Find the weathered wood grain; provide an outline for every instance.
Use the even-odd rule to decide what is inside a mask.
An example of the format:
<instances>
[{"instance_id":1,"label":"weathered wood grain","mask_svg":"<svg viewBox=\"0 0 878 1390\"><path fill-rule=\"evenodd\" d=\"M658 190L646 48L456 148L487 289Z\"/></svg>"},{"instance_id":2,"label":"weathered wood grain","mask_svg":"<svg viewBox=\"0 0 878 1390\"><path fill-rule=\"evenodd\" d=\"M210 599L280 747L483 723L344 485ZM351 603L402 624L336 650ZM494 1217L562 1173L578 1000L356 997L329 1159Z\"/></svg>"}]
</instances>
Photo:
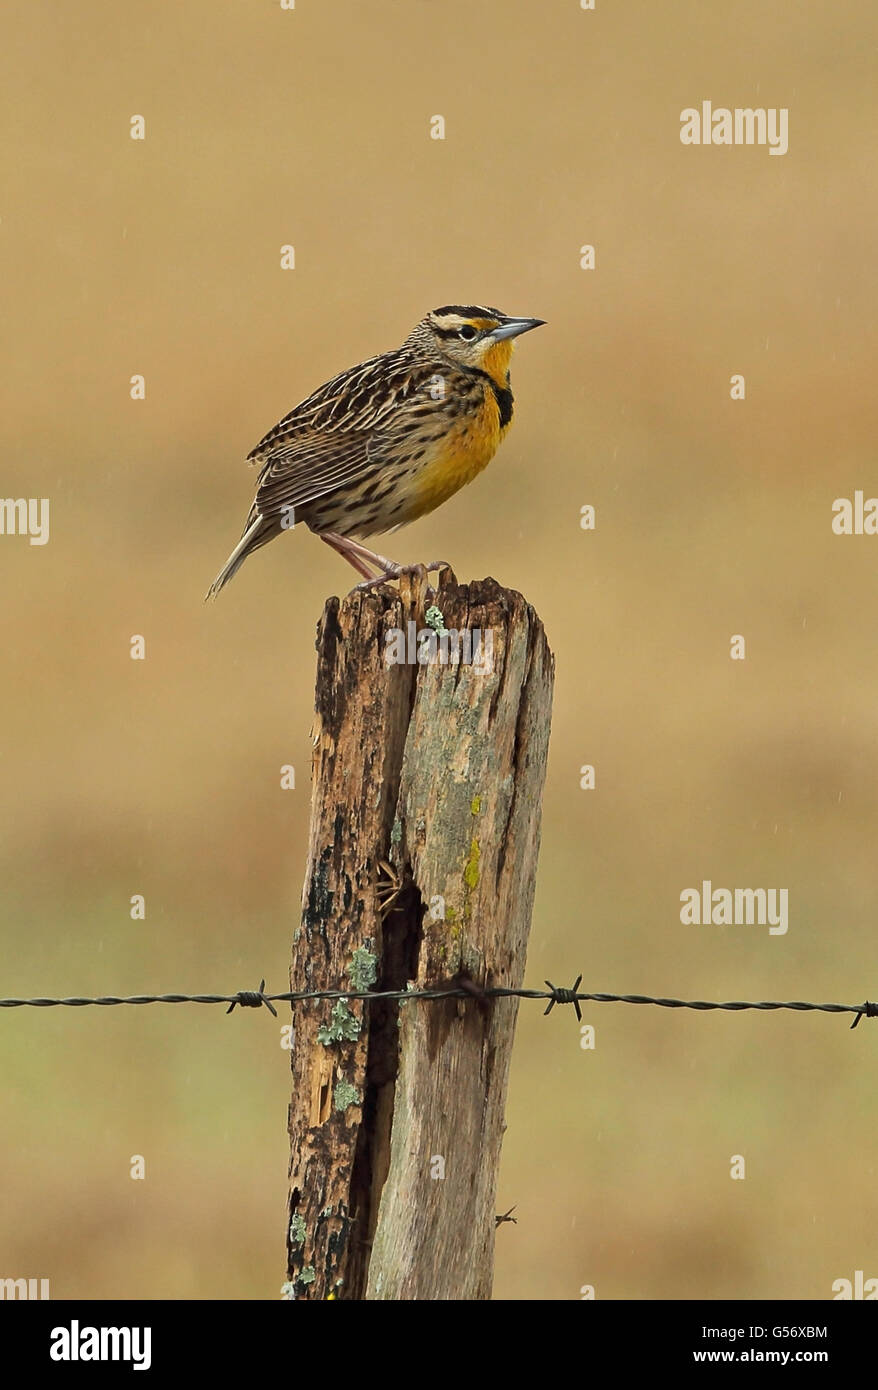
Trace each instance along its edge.
<instances>
[{"instance_id":1,"label":"weathered wood grain","mask_svg":"<svg viewBox=\"0 0 878 1390\"><path fill-rule=\"evenodd\" d=\"M320 625L311 835L301 926L294 942L291 988L363 987L374 959L377 988L423 987L463 977L472 982L474 997L463 1000L334 1006L321 1001L296 1008L292 1067L289 1276L297 1298L482 1299L491 1296L495 1191L517 1000L480 1000L477 989L523 982L539 843L540 813L551 714L552 660L539 619L521 596L489 580L458 586L448 571L436 599L447 629L482 632L482 647L472 664L388 665L387 632L424 626L425 595L419 583L329 602ZM382 860L392 865L395 897L383 915L378 896Z\"/></svg>"}]
</instances>

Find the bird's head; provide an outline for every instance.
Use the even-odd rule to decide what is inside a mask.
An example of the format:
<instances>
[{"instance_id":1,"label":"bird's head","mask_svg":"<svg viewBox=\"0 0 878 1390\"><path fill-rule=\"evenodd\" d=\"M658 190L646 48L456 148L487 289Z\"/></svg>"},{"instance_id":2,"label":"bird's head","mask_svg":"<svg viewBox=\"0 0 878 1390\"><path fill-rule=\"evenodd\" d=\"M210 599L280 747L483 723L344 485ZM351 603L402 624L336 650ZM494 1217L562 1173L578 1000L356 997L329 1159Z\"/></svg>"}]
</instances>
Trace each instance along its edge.
<instances>
[{"instance_id":1,"label":"bird's head","mask_svg":"<svg viewBox=\"0 0 878 1390\"><path fill-rule=\"evenodd\" d=\"M454 305L434 309L418 327L441 355L464 368L477 368L486 372L501 385L505 383L515 337L543 324L543 319L511 317L494 308L475 305L466 306Z\"/></svg>"}]
</instances>

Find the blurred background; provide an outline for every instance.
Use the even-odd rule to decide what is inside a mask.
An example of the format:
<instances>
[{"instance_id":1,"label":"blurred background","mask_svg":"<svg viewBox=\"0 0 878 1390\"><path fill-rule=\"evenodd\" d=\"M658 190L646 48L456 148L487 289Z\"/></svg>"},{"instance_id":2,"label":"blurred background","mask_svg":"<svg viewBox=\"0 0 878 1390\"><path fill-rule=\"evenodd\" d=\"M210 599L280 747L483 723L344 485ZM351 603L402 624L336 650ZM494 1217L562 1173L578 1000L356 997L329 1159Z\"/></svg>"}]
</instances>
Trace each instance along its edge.
<instances>
[{"instance_id":1,"label":"blurred background","mask_svg":"<svg viewBox=\"0 0 878 1390\"><path fill-rule=\"evenodd\" d=\"M288 12L274 0L158 0L150 6L40 0L4 16L0 257L4 283L0 495L51 499L49 544L0 537L0 911L2 996L215 991L285 986L306 854L315 627L326 596L349 589L354 572L304 530L258 553L212 607L201 597L238 537L253 491L244 456L281 414L339 369L398 344L431 306L477 301L549 321L515 351L516 426L490 469L440 511L392 539L398 560L447 556L462 580L490 575L524 593L544 620L558 670L528 981L692 998L858 1000L877 993L878 538L833 536L832 499L878 492L875 464L875 7L866 3L710 6L679 0L582 10L576 0L301 0ZM830 1298L834 1279L878 1276L874 1025L821 1014L701 1014L595 1004L596 1050L582 1052L573 1012L520 1008L498 1198L519 1220L498 1230L495 1296L514 1299L639 1298ZM0 1276L50 1277L52 1297L277 1298L283 1277L289 1058L268 1015L159 1005L147 1008L0 1012ZM680 144L680 111L709 98L715 105L789 107L789 152ZM790 929L681 926L679 893L709 877L716 886L788 887ZM147 1181L129 1179L131 1155L145 1155ZM296 791L279 789L283 763L296 765ZM730 400L731 374L745 375L746 401ZM582 764L596 766L596 790L579 790ZM731 1155L746 1157L746 1181L730 1181ZM746 636L746 661L729 660L734 633ZM596 531L579 528L582 505L597 507ZM145 636L146 661L129 659L132 635ZM146 140L129 139L131 116L146 118ZM584 243L596 246L596 269L579 268ZM132 375L144 375L146 400L129 398ZM280 269L282 245L295 246L295 270ZM146 920L129 917L136 893L146 896Z\"/></svg>"}]
</instances>

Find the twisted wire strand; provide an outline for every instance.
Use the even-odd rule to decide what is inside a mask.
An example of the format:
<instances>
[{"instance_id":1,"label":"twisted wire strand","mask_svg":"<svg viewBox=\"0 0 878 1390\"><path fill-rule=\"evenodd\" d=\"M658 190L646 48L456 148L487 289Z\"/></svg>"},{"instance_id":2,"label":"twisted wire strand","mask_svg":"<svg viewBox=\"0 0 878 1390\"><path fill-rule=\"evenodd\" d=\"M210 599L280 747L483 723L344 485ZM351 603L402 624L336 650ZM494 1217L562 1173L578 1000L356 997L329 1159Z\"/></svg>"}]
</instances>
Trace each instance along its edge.
<instances>
[{"instance_id":1,"label":"twisted wire strand","mask_svg":"<svg viewBox=\"0 0 878 1390\"><path fill-rule=\"evenodd\" d=\"M488 999L507 998L548 1001L547 1014L555 1005L572 1004L581 1018L579 1007L582 1002L619 1003L677 1009L738 1012L747 1010L817 1012L855 1015L851 1028L856 1027L862 1017L878 1017L878 1004L868 1001L861 1004L819 1003L803 1001L707 1001L629 994L578 992L578 979L573 989L551 986L544 990L498 987L482 989L471 983L468 989L458 985L418 990L364 991L341 989L286 992L265 994L263 980L258 990L241 990L231 995L166 993L129 996L0 998L0 1009L29 1007L42 1008L194 1003L210 1005L225 1004L229 1013L236 1007L268 1007L276 1017L275 1003L298 1003L315 1000L386 1001L431 1001L452 998Z\"/></svg>"}]
</instances>

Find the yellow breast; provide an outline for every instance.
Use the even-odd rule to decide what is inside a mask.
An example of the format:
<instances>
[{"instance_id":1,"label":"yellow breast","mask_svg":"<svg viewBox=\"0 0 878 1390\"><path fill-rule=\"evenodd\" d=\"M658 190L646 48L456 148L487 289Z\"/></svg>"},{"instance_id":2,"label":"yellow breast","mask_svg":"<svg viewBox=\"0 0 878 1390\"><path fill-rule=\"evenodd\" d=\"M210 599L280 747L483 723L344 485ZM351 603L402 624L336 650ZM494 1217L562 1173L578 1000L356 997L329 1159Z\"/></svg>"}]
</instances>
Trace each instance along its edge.
<instances>
[{"instance_id":1,"label":"yellow breast","mask_svg":"<svg viewBox=\"0 0 878 1390\"><path fill-rule=\"evenodd\" d=\"M447 431L434 445L431 457L426 458L414 481L411 520L433 510L477 476L492 459L509 426L501 427L499 409L493 392L487 387L481 405L475 410L469 411L452 421Z\"/></svg>"}]
</instances>

